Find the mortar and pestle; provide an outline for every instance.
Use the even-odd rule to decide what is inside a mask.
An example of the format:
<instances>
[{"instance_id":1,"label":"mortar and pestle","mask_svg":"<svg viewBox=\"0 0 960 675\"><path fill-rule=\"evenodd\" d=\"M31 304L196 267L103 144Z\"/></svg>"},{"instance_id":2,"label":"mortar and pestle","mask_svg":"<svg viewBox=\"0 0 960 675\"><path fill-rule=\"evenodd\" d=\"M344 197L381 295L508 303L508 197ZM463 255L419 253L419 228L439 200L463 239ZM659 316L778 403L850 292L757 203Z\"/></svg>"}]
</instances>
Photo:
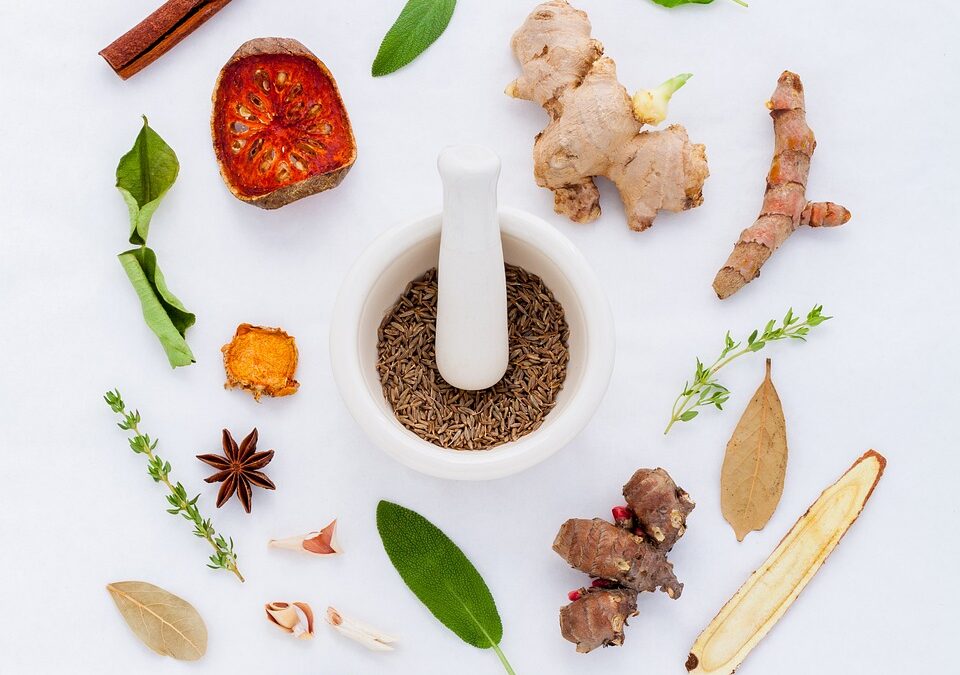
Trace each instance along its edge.
<instances>
[{"instance_id":1,"label":"mortar and pestle","mask_svg":"<svg viewBox=\"0 0 960 675\"><path fill-rule=\"evenodd\" d=\"M332 315L330 345L333 374L345 404L369 437L387 453L412 469L441 478L468 480L494 479L517 473L546 459L573 439L592 417L608 386L615 355L615 334L610 306L594 274L577 247L544 220L518 209L497 208L496 187L501 161L492 151L478 146L457 146L443 150L438 162L444 189L444 212L392 228L375 240L360 256L344 280ZM465 389L481 389L495 384L507 369L507 336L504 261L539 276L562 306L569 329L567 375L555 405L538 429L518 439L487 450L455 450L433 445L399 423L384 396L377 370L378 327L409 283L431 268L438 267L438 296L436 350L438 370L449 384Z\"/></svg>"}]
</instances>

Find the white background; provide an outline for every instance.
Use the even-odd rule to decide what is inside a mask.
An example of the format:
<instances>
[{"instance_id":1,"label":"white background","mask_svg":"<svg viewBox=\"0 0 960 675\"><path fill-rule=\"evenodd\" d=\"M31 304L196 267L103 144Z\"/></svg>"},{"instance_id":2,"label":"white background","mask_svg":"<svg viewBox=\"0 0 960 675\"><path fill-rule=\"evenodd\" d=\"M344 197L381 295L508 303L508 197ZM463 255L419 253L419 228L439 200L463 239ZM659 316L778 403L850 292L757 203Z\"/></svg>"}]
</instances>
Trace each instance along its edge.
<instances>
[{"instance_id":1,"label":"white background","mask_svg":"<svg viewBox=\"0 0 960 675\"><path fill-rule=\"evenodd\" d=\"M518 673L682 673L688 648L703 627L822 490L868 447L884 452L890 466L862 517L803 595L738 672L754 674L955 672L958 582L957 493L960 457L950 424L956 413L957 211L958 11L955 2L754 1L747 10L725 1L667 11L646 0L579 0L630 90L688 70L696 74L671 105L671 117L707 146L711 172L702 208L661 216L646 234L628 232L615 191L602 184L604 214L594 225L576 225L552 214L552 195L533 184L531 146L546 117L536 106L501 94L518 71L507 43L533 2L461 0L448 31L420 60L393 76L374 80L368 72L380 39L402 7L402 1L237 0L154 65L123 83L96 52L155 8L156 0L77 2L4 0L0 16L3 217L0 238L0 451L0 672L496 673L495 654L465 645L435 621L404 586L382 550L373 519L378 499L396 500L427 515L457 541L489 582L506 627L502 646ZM580 246L606 287L617 323L617 366L597 416L575 442L547 462L518 476L489 483L449 483L407 471L370 444L338 398L327 357L329 316L341 279L362 248L391 225L439 208L436 152L459 141L485 143L502 155L501 201L545 217ZM210 93L218 70L242 41L265 34L297 37L318 54L336 75L359 141L359 161L340 188L271 213L235 201L218 176L209 136ZM623 647L580 656L558 635L557 610L584 580L549 549L558 525L567 517L605 516L635 468L664 465L699 504L671 558L685 587L681 600L645 594ZM814 331L808 344L775 344L768 348L787 419L791 456L782 502L767 527L738 544L719 511L719 472L726 441L763 373L762 357L744 358L723 375L734 394L725 413L709 413L663 437L667 413L696 356L713 358L727 329L741 336L788 309L805 310L819 302L836 318ZM802 75L817 146L808 196L847 204L855 218L840 230L799 230L745 290L721 303L709 286L741 229L756 218L772 148L772 125L763 105L784 67ZM150 240L172 288L199 317L188 336L198 364L172 372L114 255L127 248L127 209L113 185L115 165L138 133L141 112L180 155L181 176L154 217ZM235 538L247 584L203 567L208 551L182 520L165 515L162 490L151 482L100 397L115 385L143 415L143 426L220 530ZM147 579L196 605L209 627L209 651L198 664L178 664L154 655L131 635L104 589L106 582ZM301 353L299 394L258 404L244 392L224 390L220 349L240 322L282 326L296 336ZM278 491L256 493L249 517L235 500L217 511L197 453L218 451L222 426L243 435L256 424L263 448L278 450L269 470ZM265 623L262 605L272 600L308 600L320 614L328 603L402 637L395 654L371 654L321 626L313 643L294 642ZM338 516L346 555L324 560L266 549L267 539L316 529Z\"/></svg>"}]
</instances>

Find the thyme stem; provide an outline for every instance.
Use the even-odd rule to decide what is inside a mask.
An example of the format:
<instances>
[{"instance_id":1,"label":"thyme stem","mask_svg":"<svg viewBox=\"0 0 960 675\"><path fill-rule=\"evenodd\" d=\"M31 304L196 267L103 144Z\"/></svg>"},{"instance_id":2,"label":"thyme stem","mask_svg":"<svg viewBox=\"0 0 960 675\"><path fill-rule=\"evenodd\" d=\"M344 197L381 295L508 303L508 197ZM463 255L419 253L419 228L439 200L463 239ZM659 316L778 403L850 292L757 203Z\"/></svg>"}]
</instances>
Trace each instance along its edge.
<instances>
[{"instance_id":1,"label":"thyme stem","mask_svg":"<svg viewBox=\"0 0 960 675\"><path fill-rule=\"evenodd\" d=\"M148 473L154 481L164 484L169 492L166 498L171 507L166 510L172 515L181 515L195 525L194 534L208 542L215 552L210 558L208 566L214 569L224 569L233 573L242 582L246 581L237 567L237 557L234 551L232 537L228 540L216 533L211 521L202 517L196 505L199 495L190 500L182 483L172 483L169 478L171 466L155 453L158 441L140 432L139 425L141 419L139 411L128 412L118 390L105 393L104 399L114 412L122 416L122 421L118 423L118 427L124 430L132 431L134 435L128 439L131 449L138 454L144 454L148 459Z\"/></svg>"},{"instance_id":2,"label":"thyme stem","mask_svg":"<svg viewBox=\"0 0 960 675\"><path fill-rule=\"evenodd\" d=\"M664 431L664 435L668 434L676 422L689 422L699 414L698 407L705 406L713 406L720 410L729 398L729 390L716 380L716 373L734 360L745 354L758 351L764 348L768 342L785 339L794 339L805 341L810 329L833 317L822 316L822 305L817 305L810 310L803 321L799 316L794 316L792 308L786 314L780 326L776 328L776 320L769 320L762 332L755 329L748 338L746 345L741 348L742 342L734 342L728 331L725 338L725 346L719 357L707 368L698 357L692 384L686 383L683 390L676 398L672 407L670 420Z\"/></svg>"}]
</instances>

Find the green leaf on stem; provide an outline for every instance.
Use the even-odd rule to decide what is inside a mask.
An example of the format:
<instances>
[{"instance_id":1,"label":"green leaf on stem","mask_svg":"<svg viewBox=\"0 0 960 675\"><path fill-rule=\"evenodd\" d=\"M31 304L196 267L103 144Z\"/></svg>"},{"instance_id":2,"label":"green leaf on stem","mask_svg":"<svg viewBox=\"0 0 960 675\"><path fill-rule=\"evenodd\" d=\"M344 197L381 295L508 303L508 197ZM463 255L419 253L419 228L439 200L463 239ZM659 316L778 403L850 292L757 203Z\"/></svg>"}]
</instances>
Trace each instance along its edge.
<instances>
[{"instance_id":1,"label":"green leaf on stem","mask_svg":"<svg viewBox=\"0 0 960 675\"><path fill-rule=\"evenodd\" d=\"M689 4L710 4L715 0L651 0L657 4L665 7L672 8ZM737 4L747 8L748 4L743 0L732 0Z\"/></svg>"},{"instance_id":2,"label":"green leaf on stem","mask_svg":"<svg viewBox=\"0 0 960 675\"><path fill-rule=\"evenodd\" d=\"M470 645L483 649L494 649L508 673L513 672L498 646L503 634L502 624L495 602L483 578L457 545L438 528L418 513L391 502L380 501L377 508L377 527L385 549L392 563L406 584L439 621Z\"/></svg>"},{"instance_id":3,"label":"green leaf on stem","mask_svg":"<svg viewBox=\"0 0 960 675\"><path fill-rule=\"evenodd\" d=\"M130 151L121 158L116 170L117 186L129 208L130 222L129 242L141 246L146 244L151 218L163 197L175 181L179 170L179 164L176 154L166 143L149 125L144 115L143 126Z\"/></svg>"},{"instance_id":4,"label":"green leaf on stem","mask_svg":"<svg viewBox=\"0 0 960 675\"><path fill-rule=\"evenodd\" d=\"M776 320L769 320L761 333L756 329L748 336L746 346L740 348L741 343L734 341L729 332L725 335L724 348L719 357L708 367L697 357L694 378L691 384L686 382L681 393L674 402L669 423L664 431L667 435L676 422L687 422L695 418L698 413L695 408L709 406L722 410L722 405L728 401L730 392L716 380L716 373L733 360L745 354L762 350L768 342L786 339L805 341L810 329L832 318L822 315L822 305L817 305L808 313L805 321L801 322L799 317L794 316L792 309L788 310L780 327L776 327Z\"/></svg>"},{"instance_id":5,"label":"green leaf on stem","mask_svg":"<svg viewBox=\"0 0 960 675\"><path fill-rule=\"evenodd\" d=\"M142 247L121 253L118 257L140 300L145 322L156 335L164 349L172 367L185 366L195 362L193 355L185 339L186 330L195 323L195 315L189 312L182 303L168 288L164 277L157 264L156 255L150 248Z\"/></svg>"},{"instance_id":6,"label":"green leaf on stem","mask_svg":"<svg viewBox=\"0 0 960 675\"><path fill-rule=\"evenodd\" d=\"M448 26L456 5L456 0L408 0L395 22L384 37L372 66L372 75L376 77L392 73L409 64L438 39Z\"/></svg>"}]
</instances>

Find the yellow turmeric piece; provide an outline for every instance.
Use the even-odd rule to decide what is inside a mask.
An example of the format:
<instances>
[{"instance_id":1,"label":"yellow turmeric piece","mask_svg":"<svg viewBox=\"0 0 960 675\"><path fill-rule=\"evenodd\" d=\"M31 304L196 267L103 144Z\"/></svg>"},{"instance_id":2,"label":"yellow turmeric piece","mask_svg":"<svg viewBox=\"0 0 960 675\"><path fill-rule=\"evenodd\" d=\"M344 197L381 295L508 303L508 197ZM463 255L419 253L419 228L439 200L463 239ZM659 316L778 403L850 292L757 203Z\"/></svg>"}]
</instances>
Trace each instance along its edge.
<instances>
[{"instance_id":1,"label":"yellow turmeric piece","mask_svg":"<svg viewBox=\"0 0 960 675\"><path fill-rule=\"evenodd\" d=\"M294 378L298 360L298 352L294 338L281 329L256 326L244 323L239 325L231 342L222 348L227 379L224 388L240 388L250 391L257 401L264 394L273 397L287 396L295 393L300 385Z\"/></svg>"}]
</instances>

